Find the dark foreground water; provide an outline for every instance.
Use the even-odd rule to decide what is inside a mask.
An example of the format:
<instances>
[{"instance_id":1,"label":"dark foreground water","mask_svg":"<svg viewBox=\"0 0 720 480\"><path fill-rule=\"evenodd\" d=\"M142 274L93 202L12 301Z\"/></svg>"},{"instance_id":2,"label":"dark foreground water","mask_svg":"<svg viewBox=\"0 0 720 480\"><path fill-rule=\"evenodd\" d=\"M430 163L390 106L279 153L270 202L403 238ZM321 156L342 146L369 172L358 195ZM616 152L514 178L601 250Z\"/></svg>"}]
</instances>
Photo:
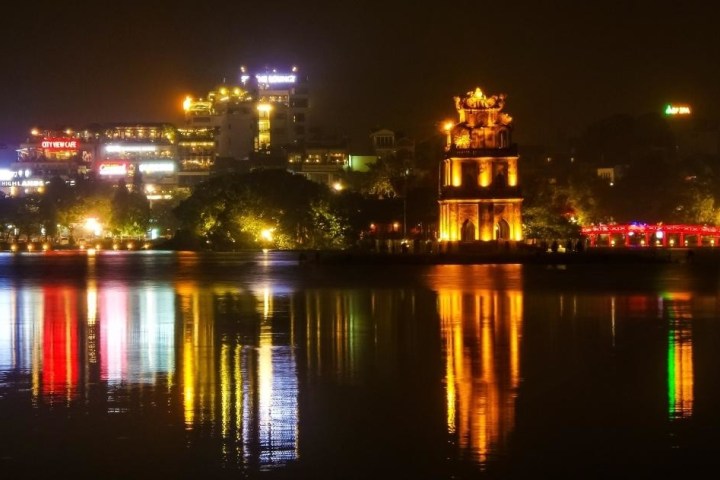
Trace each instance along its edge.
<instances>
[{"instance_id":1,"label":"dark foreground water","mask_svg":"<svg viewBox=\"0 0 720 480\"><path fill-rule=\"evenodd\" d=\"M89 254L0 254L0 478L359 478L699 478L704 467L716 476L720 447L720 276L715 266L702 264L525 266L513 265L382 266L298 265L294 255L105 252Z\"/></svg>"}]
</instances>

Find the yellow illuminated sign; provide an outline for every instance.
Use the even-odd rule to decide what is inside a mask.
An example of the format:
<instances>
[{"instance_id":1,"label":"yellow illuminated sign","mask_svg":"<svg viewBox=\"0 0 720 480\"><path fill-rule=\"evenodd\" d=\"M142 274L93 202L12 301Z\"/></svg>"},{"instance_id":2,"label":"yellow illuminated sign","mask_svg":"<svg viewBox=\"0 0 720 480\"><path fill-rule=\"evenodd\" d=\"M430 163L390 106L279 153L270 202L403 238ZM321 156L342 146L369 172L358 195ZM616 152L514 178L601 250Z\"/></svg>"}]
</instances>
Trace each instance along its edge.
<instances>
[{"instance_id":1,"label":"yellow illuminated sign","mask_svg":"<svg viewBox=\"0 0 720 480\"><path fill-rule=\"evenodd\" d=\"M665 115L690 115L691 111L690 107L685 105L676 105L668 104L665 109Z\"/></svg>"}]
</instances>

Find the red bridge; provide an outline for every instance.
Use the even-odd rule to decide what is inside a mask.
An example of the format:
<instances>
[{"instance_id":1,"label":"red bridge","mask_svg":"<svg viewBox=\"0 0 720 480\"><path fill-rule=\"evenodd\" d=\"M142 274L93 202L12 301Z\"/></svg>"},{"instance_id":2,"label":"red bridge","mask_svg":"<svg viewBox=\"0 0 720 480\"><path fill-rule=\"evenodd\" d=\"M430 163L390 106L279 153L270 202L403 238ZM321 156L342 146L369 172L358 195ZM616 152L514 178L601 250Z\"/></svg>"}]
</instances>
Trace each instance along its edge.
<instances>
[{"instance_id":1,"label":"red bridge","mask_svg":"<svg viewBox=\"0 0 720 480\"><path fill-rule=\"evenodd\" d=\"M651 246L674 247L702 246L711 247L720 245L720 227L703 225L686 225L678 224L674 225L658 224L652 225L636 223L628 224L603 224L586 226L582 227L582 234L588 237L591 246Z\"/></svg>"}]
</instances>

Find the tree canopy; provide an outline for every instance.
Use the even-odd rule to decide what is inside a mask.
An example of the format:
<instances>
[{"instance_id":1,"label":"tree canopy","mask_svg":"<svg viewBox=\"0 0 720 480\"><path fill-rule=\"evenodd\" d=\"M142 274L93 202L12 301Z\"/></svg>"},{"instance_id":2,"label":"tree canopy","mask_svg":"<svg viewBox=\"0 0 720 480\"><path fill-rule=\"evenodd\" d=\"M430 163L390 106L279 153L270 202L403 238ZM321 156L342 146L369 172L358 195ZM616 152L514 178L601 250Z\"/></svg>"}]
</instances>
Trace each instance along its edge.
<instances>
[{"instance_id":1,"label":"tree canopy","mask_svg":"<svg viewBox=\"0 0 720 480\"><path fill-rule=\"evenodd\" d=\"M196 187L192 195L181 203L175 210L184 230L204 240L206 245L215 250L230 250L242 248L272 247L279 248L338 248L345 245L348 222L337 207L337 196L326 186L308 180L302 176L277 169L260 169L245 173L236 173L214 177Z\"/></svg>"}]
</instances>

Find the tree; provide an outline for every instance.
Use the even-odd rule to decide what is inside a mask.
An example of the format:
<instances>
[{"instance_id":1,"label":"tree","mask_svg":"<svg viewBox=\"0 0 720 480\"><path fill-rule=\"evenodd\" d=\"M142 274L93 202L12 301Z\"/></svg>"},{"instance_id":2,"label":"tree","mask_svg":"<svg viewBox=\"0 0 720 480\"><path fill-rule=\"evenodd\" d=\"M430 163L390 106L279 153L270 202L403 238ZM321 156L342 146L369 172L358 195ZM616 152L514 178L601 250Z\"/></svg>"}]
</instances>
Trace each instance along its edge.
<instances>
[{"instance_id":1,"label":"tree","mask_svg":"<svg viewBox=\"0 0 720 480\"><path fill-rule=\"evenodd\" d=\"M141 236L146 233L150 219L150 208L148 200L143 193L134 190L130 193L123 179L118 183L116 192L112 200L112 204L111 225L114 231L121 236Z\"/></svg>"},{"instance_id":2,"label":"tree","mask_svg":"<svg viewBox=\"0 0 720 480\"><path fill-rule=\"evenodd\" d=\"M310 181L301 176L281 170L267 169L215 177L198 186L190 197L178 205L175 215L181 220L183 230L206 240L212 249L225 250L271 246L277 248L338 248L346 242L347 222L339 212L338 197L325 186Z\"/></svg>"}]
</instances>

